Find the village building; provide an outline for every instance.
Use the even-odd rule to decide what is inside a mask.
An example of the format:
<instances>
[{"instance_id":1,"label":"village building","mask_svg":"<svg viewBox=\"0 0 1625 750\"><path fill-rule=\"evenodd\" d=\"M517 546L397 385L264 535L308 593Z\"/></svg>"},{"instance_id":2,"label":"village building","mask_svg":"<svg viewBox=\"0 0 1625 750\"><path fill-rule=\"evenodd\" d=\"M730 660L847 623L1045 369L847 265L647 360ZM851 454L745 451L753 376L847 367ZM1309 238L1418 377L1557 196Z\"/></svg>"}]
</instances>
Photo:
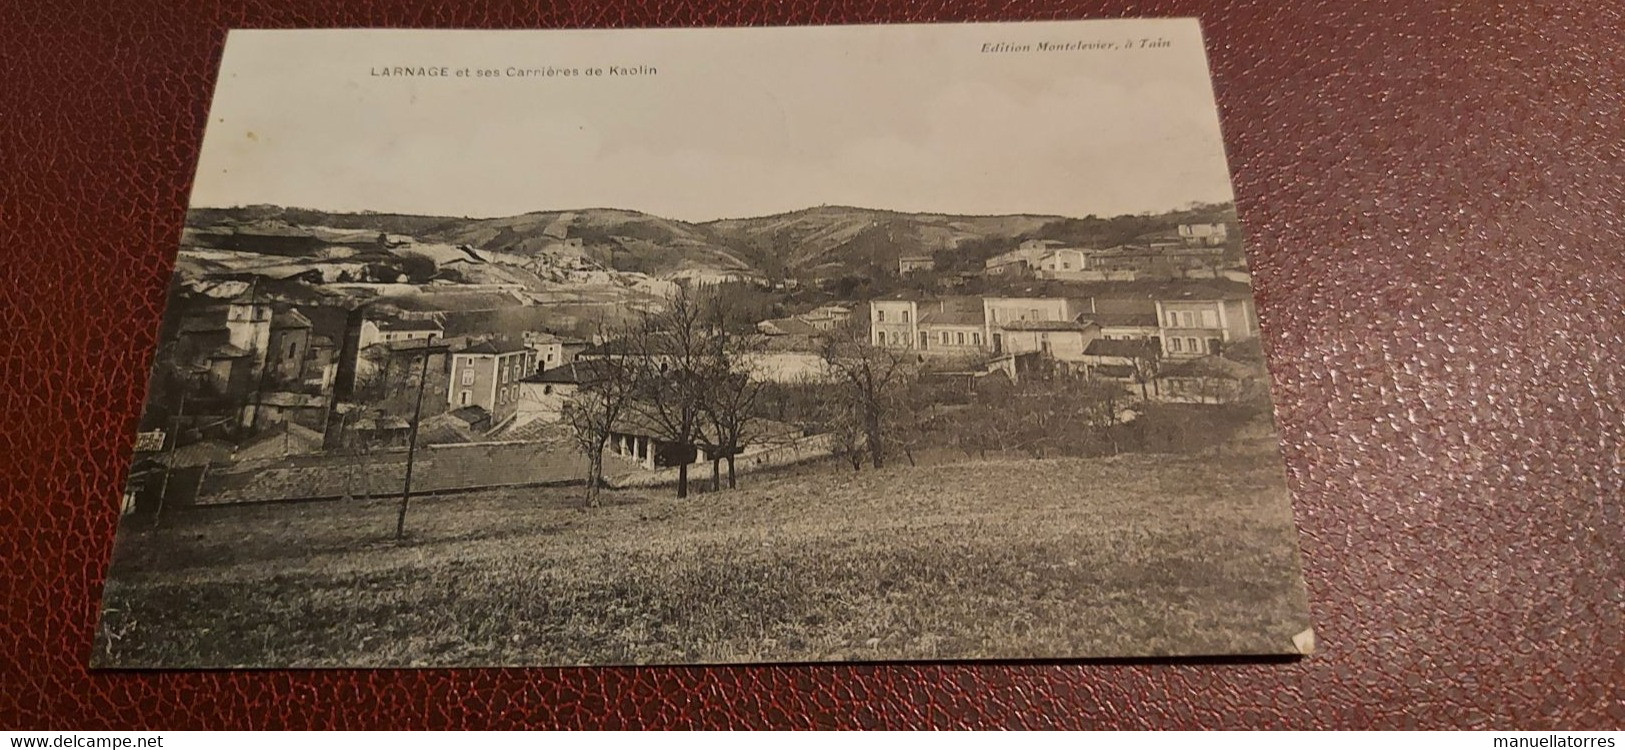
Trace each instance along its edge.
<instances>
[{"instance_id":1,"label":"village building","mask_svg":"<svg viewBox=\"0 0 1625 750\"><path fill-rule=\"evenodd\" d=\"M820 331L830 331L845 325L851 319L852 311L850 307L836 304L831 304L818 307L797 317L805 321Z\"/></svg>"},{"instance_id":2,"label":"village building","mask_svg":"<svg viewBox=\"0 0 1625 750\"><path fill-rule=\"evenodd\" d=\"M919 303L916 308L919 312L918 345L921 350L934 354L954 354L967 355L981 352L987 344L984 307L981 298L959 296L942 298Z\"/></svg>"},{"instance_id":3,"label":"village building","mask_svg":"<svg viewBox=\"0 0 1625 750\"><path fill-rule=\"evenodd\" d=\"M258 394L254 399L255 415L255 427L259 429L290 422L313 428L320 429L326 421L329 404L328 399L320 395L282 391Z\"/></svg>"},{"instance_id":4,"label":"village building","mask_svg":"<svg viewBox=\"0 0 1625 750\"><path fill-rule=\"evenodd\" d=\"M581 388L618 372L607 359L588 359L570 362L538 372L520 379L517 412L519 422L524 423L538 419L556 423L562 419L564 407Z\"/></svg>"},{"instance_id":5,"label":"village building","mask_svg":"<svg viewBox=\"0 0 1625 750\"><path fill-rule=\"evenodd\" d=\"M984 262L984 270L988 275L999 276L1020 276L1033 275L1039 270L1042 258L1053 249L1064 244L1054 240L1042 240L1030 239L1022 242L1013 250L995 256Z\"/></svg>"},{"instance_id":6,"label":"village building","mask_svg":"<svg viewBox=\"0 0 1625 750\"><path fill-rule=\"evenodd\" d=\"M870 312L870 333L875 345L896 348L917 348L919 339L918 323L919 319L918 301L910 295L902 294L890 298L871 300L869 304Z\"/></svg>"},{"instance_id":7,"label":"village building","mask_svg":"<svg viewBox=\"0 0 1625 750\"><path fill-rule=\"evenodd\" d=\"M821 335L822 331L808 322L798 317L763 320L756 325L757 331L765 335L775 337L799 337L812 338Z\"/></svg>"},{"instance_id":8,"label":"village building","mask_svg":"<svg viewBox=\"0 0 1625 750\"><path fill-rule=\"evenodd\" d=\"M1178 228L1177 234L1186 246L1220 246L1225 245L1228 239L1228 232L1227 225L1223 223L1197 223L1195 224L1181 224Z\"/></svg>"},{"instance_id":9,"label":"village building","mask_svg":"<svg viewBox=\"0 0 1625 750\"><path fill-rule=\"evenodd\" d=\"M1156 305L1162 351L1165 357L1179 359L1222 354L1226 343L1258 338L1258 321L1251 297L1243 291L1221 296L1198 296L1158 299Z\"/></svg>"},{"instance_id":10,"label":"village building","mask_svg":"<svg viewBox=\"0 0 1625 750\"><path fill-rule=\"evenodd\" d=\"M1160 345L1155 339L1107 339L1103 337L1090 341L1085 347L1082 361L1086 373L1093 377L1115 380L1136 387L1141 396L1149 398L1157 392L1155 380L1157 364L1160 359Z\"/></svg>"},{"instance_id":11,"label":"village building","mask_svg":"<svg viewBox=\"0 0 1625 750\"><path fill-rule=\"evenodd\" d=\"M1124 312L1099 310L1105 306L1103 299L1095 298L1092 302L1097 311L1092 311L1081 315L1080 320L1098 325L1100 329L1100 338L1106 340L1131 340L1146 341L1155 340L1160 334L1160 328L1153 300L1144 305L1144 311Z\"/></svg>"},{"instance_id":12,"label":"village building","mask_svg":"<svg viewBox=\"0 0 1625 750\"><path fill-rule=\"evenodd\" d=\"M1176 403L1207 404L1231 403L1246 398L1257 389L1267 389L1267 378L1263 377L1262 368L1255 369L1219 356L1204 356L1174 362L1160 369L1157 385L1159 400Z\"/></svg>"},{"instance_id":13,"label":"village building","mask_svg":"<svg viewBox=\"0 0 1625 750\"><path fill-rule=\"evenodd\" d=\"M1081 272L1089 268L1090 255L1087 251L1075 248L1056 248L1048 251L1039 259L1038 268L1046 276L1061 273Z\"/></svg>"},{"instance_id":14,"label":"village building","mask_svg":"<svg viewBox=\"0 0 1625 750\"><path fill-rule=\"evenodd\" d=\"M706 447L720 442L710 426L701 426L696 432L694 445L688 448L670 442L664 430L634 409L616 423L608 438L607 453L634 462L647 471L689 465L691 477L714 458L713 452ZM803 436L802 429L789 424L763 419L750 419L741 431L747 438L735 460L748 459L753 455L791 444Z\"/></svg>"},{"instance_id":15,"label":"village building","mask_svg":"<svg viewBox=\"0 0 1625 750\"><path fill-rule=\"evenodd\" d=\"M565 357L565 340L557 335L543 331L527 331L522 334L522 342L524 346L535 354L535 372L560 366L567 361Z\"/></svg>"},{"instance_id":16,"label":"village building","mask_svg":"<svg viewBox=\"0 0 1625 750\"><path fill-rule=\"evenodd\" d=\"M394 343L424 340L435 338L444 338L444 330L439 322L430 318L387 318L378 320L368 319L363 322L361 328L360 349L381 343Z\"/></svg>"},{"instance_id":17,"label":"village building","mask_svg":"<svg viewBox=\"0 0 1625 750\"><path fill-rule=\"evenodd\" d=\"M451 381L447 391L447 403L452 409L477 405L490 413L494 424L501 425L517 413L520 398L519 381L535 369L536 353L521 345L505 342L488 341L470 346L452 354Z\"/></svg>"},{"instance_id":18,"label":"village building","mask_svg":"<svg viewBox=\"0 0 1625 750\"><path fill-rule=\"evenodd\" d=\"M899 259L899 272L902 276L917 272L934 270L935 262L931 256L904 256Z\"/></svg>"},{"instance_id":19,"label":"village building","mask_svg":"<svg viewBox=\"0 0 1625 750\"><path fill-rule=\"evenodd\" d=\"M273 309L269 326L267 354L268 377L275 383L292 383L303 379L311 348L312 322L295 308Z\"/></svg>"}]
</instances>

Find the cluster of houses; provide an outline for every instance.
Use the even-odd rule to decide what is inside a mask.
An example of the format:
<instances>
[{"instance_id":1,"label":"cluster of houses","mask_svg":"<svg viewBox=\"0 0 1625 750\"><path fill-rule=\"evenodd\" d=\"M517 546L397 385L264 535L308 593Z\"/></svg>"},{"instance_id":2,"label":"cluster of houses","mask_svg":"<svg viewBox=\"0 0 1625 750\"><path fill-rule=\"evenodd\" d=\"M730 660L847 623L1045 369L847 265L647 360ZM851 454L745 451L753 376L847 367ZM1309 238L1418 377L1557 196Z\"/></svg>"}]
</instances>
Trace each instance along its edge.
<instances>
[{"instance_id":1,"label":"cluster of houses","mask_svg":"<svg viewBox=\"0 0 1625 750\"><path fill-rule=\"evenodd\" d=\"M161 425L149 425L141 444L151 454L166 445L168 466L316 453L359 441L376 446L405 445L416 417L420 443L463 443L555 439L570 397L602 375L603 361L618 356L614 342L592 342L531 330L515 338L449 335L437 314L299 307L254 297L253 290L191 309L179 323L169 360L183 381L179 403L170 403ZM872 345L909 353L945 372L1019 377L1056 368L1124 382L1167 401L1208 401L1215 381L1232 390L1260 374L1223 356L1236 344L1258 338L1258 323L1249 288L1214 276L1095 286L1119 291L1084 296L931 294L907 292L864 301L823 305L799 314L755 323L765 342L756 377L788 381L819 377L824 372L818 342L838 329L862 329ZM1097 249L1066 247L1052 241L1030 240L986 262L986 275L1085 281L1131 281L1153 262L1208 263L1228 242L1224 224L1192 224L1142 239L1144 244ZM668 456L651 430L631 425L614 437L611 450L651 469L705 457ZM930 259L902 259L904 274L930 269Z\"/></svg>"},{"instance_id":2,"label":"cluster of houses","mask_svg":"<svg viewBox=\"0 0 1625 750\"><path fill-rule=\"evenodd\" d=\"M1180 224L1173 229L1145 234L1128 243L1102 248L1072 247L1061 241L1035 239L1023 241L1015 248L985 260L982 273L989 277L1014 278L1033 278L1070 281L1132 281L1145 278L1218 278L1227 276L1220 266L1229 237L1225 223ZM898 271L903 276L935 269L935 260L930 256L907 256L899 259Z\"/></svg>"},{"instance_id":3,"label":"cluster of houses","mask_svg":"<svg viewBox=\"0 0 1625 750\"><path fill-rule=\"evenodd\" d=\"M932 296L904 293L869 302L869 333L875 346L914 351L924 360L967 361L1015 376L1035 361L1088 375L1132 382L1145 379L1154 368L1165 397L1174 398L1186 371L1203 373L1204 380L1216 377L1239 380L1232 365L1215 363L1232 345L1258 338L1258 322L1252 298L1246 287L1197 282L1162 285L1158 293L1084 297Z\"/></svg>"}]
</instances>

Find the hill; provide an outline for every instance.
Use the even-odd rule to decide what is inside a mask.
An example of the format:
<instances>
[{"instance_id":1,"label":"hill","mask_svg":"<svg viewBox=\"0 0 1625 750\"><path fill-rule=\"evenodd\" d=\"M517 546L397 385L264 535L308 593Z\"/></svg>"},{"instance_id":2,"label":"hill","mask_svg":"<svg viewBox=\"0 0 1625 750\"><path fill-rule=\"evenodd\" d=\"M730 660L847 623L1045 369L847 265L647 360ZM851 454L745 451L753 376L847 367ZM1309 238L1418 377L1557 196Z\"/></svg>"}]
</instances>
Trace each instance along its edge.
<instances>
[{"instance_id":1,"label":"hill","mask_svg":"<svg viewBox=\"0 0 1625 750\"><path fill-rule=\"evenodd\" d=\"M375 213L337 213L272 206L195 209L189 214L187 244L212 249L305 257L348 252L368 253L408 244L444 246L449 252L464 246L511 265L582 267L668 279L697 272L740 272L769 278L859 276L895 273L899 257L938 256L940 269L980 269L982 261L1026 239L1052 239L1071 245L1107 247L1188 222L1236 223L1232 204L1211 204L1162 213L1111 217L1022 214L982 216L900 212L845 206L820 206L781 214L693 223L623 209L603 208L533 212L501 218L466 218Z\"/></svg>"},{"instance_id":2,"label":"hill","mask_svg":"<svg viewBox=\"0 0 1625 750\"><path fill-rule=\"evenodd\" d=\"M826 275L843 271L894 270L899 257L934 254L972 240L1012 240L1038 231L1064 217L1039 215L961 216L938 214L915 214L840 206L824 206L771 216L713 221L702 225L769 276L784 273Z\"/></svg>"},{"instance_id":3,"label":"hill","mask_svg":"<svg viewBox=\"0 0 1625 750\"><path fill-rule=\"evenodd\" d=\"M815 466L731 491L674 501L639 491L613 492L604 507L581 510L578 487L493 491L416 500L409 521L410 543L388 544L397 506L389 500L224 507L179 515L165 527L128 528L115 554L95 663L103 667L430 666L958 659L1291 652L1291 637L1306 627L1294 527L1274 447L1206 456L1126 455L1108 459L969 461L867 472Z\"/></svg>"}]
</instances>

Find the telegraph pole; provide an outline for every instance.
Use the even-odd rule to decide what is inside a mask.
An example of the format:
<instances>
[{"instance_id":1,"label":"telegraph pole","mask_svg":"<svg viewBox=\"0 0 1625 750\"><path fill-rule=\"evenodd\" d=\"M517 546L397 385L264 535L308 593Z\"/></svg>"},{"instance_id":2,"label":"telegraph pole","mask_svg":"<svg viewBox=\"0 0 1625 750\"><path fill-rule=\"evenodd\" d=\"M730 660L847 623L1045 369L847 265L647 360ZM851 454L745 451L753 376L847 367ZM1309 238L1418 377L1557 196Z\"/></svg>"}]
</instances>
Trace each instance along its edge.
<instances>
[{"instance_id":1,"label":"telegraph pole","mask_svg":"<svg viewBox=\"0 0 1625 750\"><path fill-rule=\"evenodd\" d=\"M183 414L186 402L187 388L183 381L178 407L170 422L171 428L170 443L165 462L164 471L153 520L154 527L161 524L176 451L179 441Z\"/></svg>"},{"instance_id":2,"label":"telegraph pole","mask_svg":"<svg viewBox=\"0 0 1625 750\"><path fill-rule=\"evenodd\" d=\"M412 478L417 440L421 415L422 400L426 384L426 379L429 360L431 356L430 347L433 341L432 332L424 343L419 385L409 437L408 453L403 490L398 515L395 539L400 540L404 538L404 527L410 499Z\"/></svg>"}]
</instances>

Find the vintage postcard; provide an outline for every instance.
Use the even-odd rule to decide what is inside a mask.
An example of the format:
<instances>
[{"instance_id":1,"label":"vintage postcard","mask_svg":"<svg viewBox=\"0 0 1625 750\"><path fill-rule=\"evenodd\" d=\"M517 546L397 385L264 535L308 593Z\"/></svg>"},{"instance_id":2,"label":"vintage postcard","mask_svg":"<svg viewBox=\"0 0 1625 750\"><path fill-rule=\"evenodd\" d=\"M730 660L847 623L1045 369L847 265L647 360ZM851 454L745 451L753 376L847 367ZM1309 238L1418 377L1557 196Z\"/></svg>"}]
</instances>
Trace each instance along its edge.
<instances>
[{"instance_id":1,"label":"vintage postcard","mask_svg":"<svg viewBox=\"0 0 1625 750\"><path fill-rule=\"evenodd\" d=\"M234 31L226 44L135 446L92 664L105 668L595 665L1307 654L1313 641L1255 305L1200 28L1193 19L1001 24L618 31Z\"/></svg>"}]
</instances>

